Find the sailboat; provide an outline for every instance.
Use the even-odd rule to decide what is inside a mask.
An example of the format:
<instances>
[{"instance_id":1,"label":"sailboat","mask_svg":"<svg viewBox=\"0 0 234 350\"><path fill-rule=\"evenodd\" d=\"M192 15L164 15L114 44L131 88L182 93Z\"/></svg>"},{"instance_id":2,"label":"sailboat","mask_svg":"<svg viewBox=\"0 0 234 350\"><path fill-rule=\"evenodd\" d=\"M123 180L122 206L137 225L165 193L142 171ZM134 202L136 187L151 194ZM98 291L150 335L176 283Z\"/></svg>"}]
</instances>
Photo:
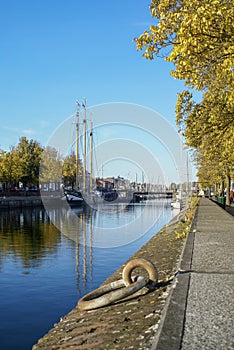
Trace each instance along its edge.
<instances>
[{"instance_id":1,"label":"sailboat","mask_svg":"<svg viewBox=\"0 0 234 350\"><path fill-rule=\"evenodd\" d=\"M80 105L77 100L76 105L76 119L75 123L76 127L76 153L75 151L76 159L76 176L75 189L69 190L64 188L64 195L63 199L65 199L71 207L78 206L83 206L85 203L83 196L79 189L79 109ZM83 106L85 109L85 104L83 101Z\"/></svg>"},{"instance_id":2,"label":"sailboat","mask_svg":"<svg viewBox=\"0 0 234 350\"><path fill-rule=\"evenodd\" d=\"M94 180L93 175L93 125L90 117L89 144L89 154L87 154L88 145L87 138L87 129L86 106L86 100L82 101L82 106L84 109L84 117L82 122L83 126L83 134L82 138L83 142L83 162L82 179L80 179L79 168L79 140L80 134L79 125L79 112L80 104L76 101L76 118L75 122L76 128L76 143L75 141L76 148L75 152L76 160L76 174L75 189L70 190L63 188L64 195L63 199L67 201L69 205L73 207L77 207L85 205L95 208L107 204L125 203L129 203L132 201L133 195L132 191L128 190L120 192L116 188L110 189L102 189L101 192L94 188L93 183ZM89 173L87 170L87 165L89 168ZM89 161L89 167L88 164L88 159Z\"/></svg>"},{"instance_id":3,"label":"sailboat","mask_svg":"<svg viewBox=\"0 0 234 350\"><path fill-rule=\"evenodd\" d=\"M80 206L84 204L84 200L82 196L81 192L74 190L66 190L65 188L64 193L65 197L70 206Z\"/></svg>"}]
</instances>

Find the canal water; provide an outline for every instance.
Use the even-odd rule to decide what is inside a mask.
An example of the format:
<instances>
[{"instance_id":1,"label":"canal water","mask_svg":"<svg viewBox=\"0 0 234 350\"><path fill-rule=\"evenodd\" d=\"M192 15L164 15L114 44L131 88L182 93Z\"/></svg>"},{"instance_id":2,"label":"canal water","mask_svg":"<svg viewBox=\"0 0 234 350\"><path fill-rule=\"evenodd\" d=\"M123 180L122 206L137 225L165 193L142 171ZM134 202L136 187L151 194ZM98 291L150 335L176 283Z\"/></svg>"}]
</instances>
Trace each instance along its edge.
<instances>
[{"instance_id":1,"label":"canal water","mask_svg":"<svg viewBox=\"0 0 234 350\"><path fill-rule=\"evenodd\" d=\"M46 211L41 208L5 211L0 212L0 350L28 350L63 316L76 306L78 300L85 294L96 288L169 221L174 216L168 200L156 200L143 203L124 206L118 205L114 206L109 205L101 210L70 209L64 213L64 208L52 208Z\"/></svg>"}]
</instances>

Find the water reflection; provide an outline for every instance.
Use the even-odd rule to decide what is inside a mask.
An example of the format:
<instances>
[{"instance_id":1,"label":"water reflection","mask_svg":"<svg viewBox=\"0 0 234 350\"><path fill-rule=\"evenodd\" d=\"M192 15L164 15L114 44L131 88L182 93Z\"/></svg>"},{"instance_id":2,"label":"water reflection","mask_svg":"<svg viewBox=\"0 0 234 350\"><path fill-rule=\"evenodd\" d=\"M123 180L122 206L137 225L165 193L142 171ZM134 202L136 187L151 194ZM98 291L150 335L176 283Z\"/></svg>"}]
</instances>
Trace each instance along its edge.
<instances>
[{"instance_id":1,"label":"water reflection","mask_svg":"<svg viewBox=\"0 0 234 350\"><path fill-rule=\"evenodd\" d=\"M76 242L78 241L85 246L88 245L100 248L106 248L119 247L133 242L144 235L153 227L154 227L169 204L168 201L147 201L146 203L138 204L134 204L123 205L119 204L102 206L100 210L94 210L88 207L84 208L73 209L64 207L58 209L52 208L47 208L47 212L54 225L66 236ZM90 236L90 225L92 226L92 233ZM83 235L84 228L88 234ZM92 224L90 224L91 219L92 219Z\"/></svg>"},{"instance_id":2,"label":"water reflection","mask_svg":"<svg viewBox=\"0 0 234 350\"><path fill-rule=\"evenodd\" d=\"M9 255L16 262L21 262L23 268L27 269L28 268L39 266L46 254L50 254L55 252L60 241L61 237L60 233L57 228L50 224L50 221L45 211L36 209L34 210L26 210L22 212L19 210L15 210L8 212L2 212L0 216L0 249L1 253L0 258L0 270L2 264L3 258L5 258Z\"/></svg>"},{"instance_id":3,"label":"water reflection","mask_svg":"<svg viewBox=\"0 0 234 350\"><path fill-rule=\"evenodd\" d=\"M2 212L0 215L0 270L3 258L9 255L16 261L21 261L22 265L25 269L33 267L39 266L47 254L53 254L57 251L58 246L61 242L61 233L75 244L76 260L76 270L79 279L80 273L80 260L83 259L83 276L85 281L87 277L87 263L90 270L90 274L92 277L93 248L111 248L130 243L139 239L152 229L168 207L168 201L158 201L141 205L115 206L110 205L100 211L93 210L89 207L72 209L67 210L63 207L51 208L47 212L43 209L25 210L24 211L16 210L8 212Z\"/></svg>"}]
</instances>

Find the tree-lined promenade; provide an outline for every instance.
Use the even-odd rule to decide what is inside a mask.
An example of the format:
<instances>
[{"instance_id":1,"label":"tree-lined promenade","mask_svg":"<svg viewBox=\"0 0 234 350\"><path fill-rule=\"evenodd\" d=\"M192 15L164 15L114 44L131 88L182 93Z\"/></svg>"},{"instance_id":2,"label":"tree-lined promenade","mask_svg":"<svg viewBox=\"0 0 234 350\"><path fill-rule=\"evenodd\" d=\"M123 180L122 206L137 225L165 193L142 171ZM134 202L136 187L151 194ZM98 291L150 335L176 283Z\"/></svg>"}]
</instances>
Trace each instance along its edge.
<instances>
[{"instance_id":1,"label":"tree-lined promenade","mask_svg":"<svg viewBox=\"0 0 234 350\"><path fill-rule=\"evenodd\" d=\"M234 131L234 13L233 0L186 0L182 1L172 0L152 0L150 7L152 17L156 19L154 24L135 40L138 51L143 49L143 56L147 59L153 59L159 56L174 64L174 69L170 72L175 78L184 81L187 89L178 94L176 109L176 119L179 130L185 138L187 147L191 148L198 170L198 178L203 187L211 187L218 183L220 191L225 187L228 194L230 189L230 180L234 178L234 143L233 139Z\"/></svg>"}]
</instances>

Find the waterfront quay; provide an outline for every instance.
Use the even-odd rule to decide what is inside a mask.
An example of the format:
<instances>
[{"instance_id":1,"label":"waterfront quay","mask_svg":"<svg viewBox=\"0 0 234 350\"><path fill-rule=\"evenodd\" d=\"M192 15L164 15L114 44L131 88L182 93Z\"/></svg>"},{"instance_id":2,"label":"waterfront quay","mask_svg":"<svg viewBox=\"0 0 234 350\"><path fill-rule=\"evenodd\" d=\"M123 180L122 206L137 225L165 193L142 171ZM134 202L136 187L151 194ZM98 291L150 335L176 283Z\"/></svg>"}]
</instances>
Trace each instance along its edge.
<instances>
[{"instance_id":1,"label":"waterfront quay","mask_svg":"<svg viewBox=\"0 0 234 350\"><path fill-rule=\"evenodd\" d=\"M17 192L13 193L9 192L0 192L0 210L3 209L10 210L18 208L18 209L38 207L42 207L43 205L42 199L39 191L32 192L28 191L29 192ZM48 196L48 200L53 201L54 198L54 202L58 200L61 196L61 195L60 191L56 191L51 193Z\"/></svg>"},{"instance_id":2,"label":"waterfront quay","mask_svg":"<svg viewBox=\"0 0 234 350\"><path fill-rule=\"evenodd\" d=\"M21 208L35 207L42 206L42 201L40 196L36 197L37 196L30 196L26 197L1 197L0 200L0 209L5 209L9 210L17 208Z\"/></svg>"},{"instance_id":3,"label":"waterfront quay","mask_svg":"<svg viewBox=\"0 0 234 350\"><path fill-rule=\"evenodd\" d=\"M180 224L175 219L167 225L145 245L131 258L140 257L151 261L157 266L159 273L159 281L156 289L150 292L144 288L139 292L126 300L98 309L87 311L81 311L76 307L67 315L61 318L60 322L33 346L33 350L46 349L151 349L159 350L194 349L234 349L234 330L233 326L234 312L233 284L234 280L234 218L215 203L206 198L201 198L188 233L186 240L178 239L175 234ZM120 279L123 267L122 265L104 284Z\"/></svg>"},{"instance_id":4,"label":"waterfront quay","mask_svg":"<svg viewBox=\"0 0 234 350\"><path fill-rule=\"evenodd\" d=\"M0 196L0 209L5 209L9 210L17 208L23 209L24 208L43 206L43 203L39 192L35 193L29 193L31 192L23 193L18 193L18 195L9 193L6 192ZM154 192L143 191L139 192L131 192L129 198L126 194L129 191L121 191L121 190L117 192L120 194L125 193L125 195L126 201L135 203L143 200L154 199L162 199L164 198L171 199L173 194L172 191ZM49 194L47 199L55 204L57 202L59 205L61 198L61 191L56 191ZM46 200L46 196L43 196L44 200Z\"/></svg>"}]
</instances>

